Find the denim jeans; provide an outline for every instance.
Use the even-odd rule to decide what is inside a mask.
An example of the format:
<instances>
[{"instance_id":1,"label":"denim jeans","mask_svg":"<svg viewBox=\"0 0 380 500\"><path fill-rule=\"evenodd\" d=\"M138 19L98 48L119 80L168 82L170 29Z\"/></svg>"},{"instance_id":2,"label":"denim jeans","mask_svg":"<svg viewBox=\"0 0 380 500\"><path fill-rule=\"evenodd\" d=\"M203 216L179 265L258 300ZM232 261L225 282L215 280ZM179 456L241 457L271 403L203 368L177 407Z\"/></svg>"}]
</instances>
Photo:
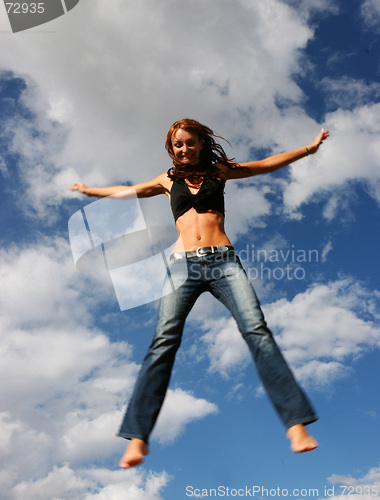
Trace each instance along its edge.
<instances>
[{"instance_id":1,"label":"denim jeans","mask_svg":"<svg viewBox=\"0 0 380 500\"><path fill-rule=\"evenodd\" d=\"M308 424L318 419L308 400L296 381L281 353L265 321L259 302L237 255L233 249L225 252L173 261L168 267L168 276L165 282L163 291L165 295L161 298L156 326L152 342L142 364L132 397L128 407L118 435L128 439L137 438L147 442L161 408L167 390L176 353L180 345L185 320L198 297L205 291L209 291L227 307L233 316L244 339L247 343L257 368L258 373L268 395L286 428L299 423ZM184 283L177 288L176 283Z\"/></svg>"}]
</instances>

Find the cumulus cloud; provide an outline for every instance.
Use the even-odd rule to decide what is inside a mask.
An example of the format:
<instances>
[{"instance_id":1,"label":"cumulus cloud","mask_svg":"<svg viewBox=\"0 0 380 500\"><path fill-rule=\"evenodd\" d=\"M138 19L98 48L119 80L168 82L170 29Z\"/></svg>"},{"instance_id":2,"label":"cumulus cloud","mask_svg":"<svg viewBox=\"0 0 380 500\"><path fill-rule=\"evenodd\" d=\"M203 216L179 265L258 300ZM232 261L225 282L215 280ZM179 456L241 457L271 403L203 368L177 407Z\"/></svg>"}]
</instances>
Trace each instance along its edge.
<instances>
[{"instance_id":1,"label":"cumulus cloud","mask_svg":"<svg viewBox=\"0 0 380 500\"><path fill-rule=\"evenodd\" d=\"M350 370L351 360L360 356L368 350L380 347L376 313L379 296L378 292L369 290L349 277L335 282L313 285L304 292L297 295L290 301L285 298L263 307L267 320L285 356L302 382L308 385L324 387L336 379L347 375ZM233 319L206 320L203 327L208 330L202 339L205 344L210 363L210 370L226 376L234 371L243 369L250 361L249 351L241 337Z\"/></svg>"},{"instance_id":2,"label":"cumulus cloud","mask_svg":"<svg viewBox=\"0 0 380 500\"><path fill-rule=\"evenodd\" d=\"M205 344L210 362L210 372L218 372L226 378L231 371L238 369L240 370L248 364L250 357L248 349L237 328L235 320L232 318L226 319L224 318L206 322L208 332L201 338Z\"/></svg>"},{"instance_id":3,"label":"cumulus cloud","mask_svg":"<svg viewBox=\"0 0 380 500\"><path fill-rule=\"evenodd\" d=\"M1 404L0 460L5 472L0 476L3 498L25 498L25 491L34 498L109 498L121 491L131 491L131 498L160 498L159 493L168 480L165 473L147 478L142 474L124 479L115 472L108 477L98 469L91 472L83 468L88 463L112 460L120 453L121 440L115 438L138 371L138 366L132 359L132 346L126 342L113 341L93 323L95 319L89 311L95 306L106 305L109 286L100 279L76 273L67 243L58 238L22 247L12 246L2 252L1 323L0 358L0 377L8 382L1 386ZM217 406L178 389L169 393L158 429L157 440L174 440L192 420L202 418L217 411Z\"/></svg>"},{"instance_id":4,"label":"cumulus cloud","mask_svg":"<svg viewBox=\"0 0 380 500\"><path fill-rule=\"evenodd\" d=\"M308 15L317 9L327 14L336 10L332 2L305 1L294 10L292 1L269 0L264 3L241 0L232 4L226 0L189 5L164 2L159 6L151 0L143 4L117 1L110 6L94 0L89 9L79 5L75 11L55 21L55 32L45 44L46 37L31 36L25 45L23 37L5 37L0 67L21 76L27 84L20 102L28 114L20 112L7 123L10 151L19 155L23 181L26 185L25 200L39 215L53 220L51 208L72 195L66 187L79 179L93 185L143 181L167 170L169 163L163 144L166 131L174 120L189 115L206 123L231 141L233 148L227 151L239 161L247 161L256 150L283 151L311 141L319 126L302 110L304 95L292 76L304 71L299 55L314 34L307 24ZM340 110L325 117L325 127L331 130L332 136L324 151L290 169L290 182L281 184L286 210L294 215L303 203L313 200L314 196L338 189L353 179L368 182L370 195L378 197L378 124L375 118L379 113L373 101L379 94L378 84L343 78L333 80L324 79L322 87L329 99L339 104L351 102L355 110ZM239 225L233 233L244 231L256 220L270 212L263 190L257 191L257 203L250 207L240 206L247 193L241 186L230 189L231 207L239 207ZM193 24L197 24L197 43L180 43L181 58L175 57L179 40L192 40ZM96 31L97 44L92 41Z\"/></svg>"},{"instance_id":5,"label":"cumulus cloud","mask_svg":"<svg viewBox=\"0 0 380 500\"><path fill-rule=\"evenodd\" d=\"M78 317L82 325L87 325L90 320L87 307L99 300L105 300L110 291L109 283L99 280L96 286L88 286L89 276L76 274L68 241L60 237L56 238L41 237L39 242L19 246L13 245L1 250L1 274L2 282L1 297L2 305L7 313L6 317L16 327L33 327L52 323L67 327L77 326Z\"/></svg>"},{"instance_id":6,"label":"cumulus cloud","mask_svg":"<svg viewBox=\"0 0 380 500\"><path fill-rule=\"evenodd\" d=\"M13 483L47 472L53 463L72 458L69 439L79 422L88 422L89 427L94 426L109 432L108 422L101 419L101 415L111 412L120 418L120 409L131 390L138 367L131 360L132 348L125 342L111 342L105 334L91 324L87 306L101 299L96 293L86 298L81 280L76 281L74 275L75 271L67 245L58 238L55 243L36 244L22 249L14 247L2 251L2 286L1 307L2 311L1 362L1 377L8 382L1 387L2 415L3 425L1 460L8 470ZM116 451L115 443L107 448L99 439L94 443L86 442L86 448L93 450L93 457Z\"/></svg>"},{"instance_id":7,"label":"cumulus cloud","mask_svg":"<svg viewBox=\"0 0 380 500\"><path fill-rule=\"evenodd\" d=\"M226 188L227 197L226 206L226 231L232 241L236 240L238 236L249 232L250 228L265 225L264 217L270 213L271 209L270 205L265 196L265 188L248 185L242 186L234 182L230 182Z\"/></svg>"},{"instance_id":8,"label":"cumulus cloud","mask_svg":"<svg viewBox=\"0 0 380 500\"><path fill-rule=\"evenodd\" d=\"M170 480L170 476L165 472L158 474L132 470L127 474L123 471L112 471L100 468L88 469L78 469L74 470L67 464L60 467L55 466L45 477L32 481L25 481L15 486L11 491L11 499L20 500L27 498L37 498L41 500L50 500L54 498L75 499L82 498L86 500L94 499L101 500L123 498L134 500L159 500L163 498L160 493Z\"/></svg>"},{"instance_id":9,"label":"cumulus cloud","mask_svg":"<svg viewBox=\"0 0 380 500\"><path fill-rule=\"evenodd\" d=\"M377 466L370 469L363 477L355 478L351 476L337 475L333 474L328 480L334 487L334 493L339 493L328 497L333 499L344 498L348 495L352 495L356 499L363 500L373 496L377 496L380 489L380 467Z\"/></svg>"},{"instance_id":10,"label":"cumulus cloud","mask_svg":"<svg viewBox=\"0 0 380 500\"><path fill-rule=\"evenodd\" d=\"M303 203L326 198L327 193L337 191L337 196L343 192L343 188L351 181L358 181L367 186L370 193L379 202L379 189L380 141L379 137L380 127L380 104L370 104L350 110L340 109L327 115L325 128L330 130L331 137L321 148L317 155L311 157L302 165L295 164L290 167L290 181L284 189L284 203L287 211L291 212L296 211ZM327 210L325 215L331 215L331 210Z\"/></svg>"},{"instance_id":11,"label":"cumulus cloud","mask_svg":"<svg viewBox=\"0 0 380 500\"><path fill-rule=\"evenodd\" d=\"M21 37L6 37L0 65L25 79L28 88L23 92L22 103L29 112L29 121L20 115L8 125L12 133L11 150L23 157L23 178L27 186L28 202L41 214L48 215L46 208L59 202L66 196L72 196L67 190L68 181L82 180L94 185L146 180L168 169L169 163L163 144L166 131L174 120L190 115L208 124L231 141L234 155L241 161L249 159L251 147L271 147L279 141L273 135L273 120L278 121L284 134L279 147L291 147L293 127L281 127L282 114L275 104L279 97L294 104L303 99L302 91L294 82L292 76L299 66L299 52L312 36L312 31L293 9L278 0L256 3L241 0L233 5L228 1L197 2L197 6L164 2L159 5L151 0L142 4L118 1L106 6L95 0L88 9L78 6L73 13L55 21L56 30L46 45L44 37L30 37L26 45ZM197 43L176 43L180 40L192 40L193 25L197 24ZM315 130L315 124L302 113L299 118L308 123L307 130ZM179 49L182 57L175 57Z\"/></svg>"},{"instance_id":12,"label":"cumulus cloud","mask_svg":"<svg viewBox=\"0 0 380 500\"><path fill-rule=\"evenodd\" d=\"M282 299L265 307L265 311L268 317L269 323L275 332L279 332L278 341L286 357L295 369L299 377L309 384L322 385L328 384L332 380L347 373L347 362L358 357L368 350L379 347L379 331L375 312L379 298L378 292L369 290L349 277L324 285L317 284L311 287L304 293L296 295L292 301Z\"/></svg>"},{"instance_id":13,"label":"cumulus cloud","mask_svg":"<svg viewBox=\"0 0 380 500\"><path fill-rule=\"evenodd\" d=\"M168 443L174 440L183 430L185 426L190 422L218 412L218 408L216 404L208 402L204 399L197 399L191 394L178 388L174 390L169 390L166 397L153 434L153 437L161 443Z\"/></svg>"}]
</instances>

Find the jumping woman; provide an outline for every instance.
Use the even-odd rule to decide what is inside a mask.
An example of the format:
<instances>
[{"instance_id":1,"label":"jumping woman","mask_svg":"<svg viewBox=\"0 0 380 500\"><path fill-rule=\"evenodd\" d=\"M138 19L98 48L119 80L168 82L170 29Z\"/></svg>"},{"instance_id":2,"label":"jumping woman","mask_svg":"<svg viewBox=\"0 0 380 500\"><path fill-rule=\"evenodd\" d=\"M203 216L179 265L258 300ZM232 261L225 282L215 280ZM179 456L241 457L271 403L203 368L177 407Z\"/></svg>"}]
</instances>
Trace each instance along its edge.
<instances>
[{"instance_id":1,"label":"jumping woman","mask_svg":"<svg viewBox=\"0 0 380 500\"><path fill-rule=\"evenodd\" d=\"M148 453L148 441L166 394L176 353L180 344L185 321L196 300L203 292L209 291L230 310L251 353L261 380L266 391L286 429L292 452L306 452L316 448L319 443L307 432L306 425L318 420L315 411L297 382L282 355L266 323L256 294L224 230L224 188L227 181L273 172L317 151L322 142L330 135L323 129L309 145L291 151L270 156L262 160L236 163L227 157L221 145L216 141L219 137L209 128L194 120L187 118L174 123L167 134L166 147L174 166L151 181L130 186L95 187L91 188L82 183L75 183L70 189L90 196L105 197L119 194L122 198L129 190L139 197L150 197L163 194L169 198L179 237L171 255L164 287L170 287L185 263L187 267L187 278L183 284L161 298L153 340L142 363L135 387L118 435L129 440L128 446L120 462L120 467L127 468L140 464Z\"/></svg>"}]
</instances>

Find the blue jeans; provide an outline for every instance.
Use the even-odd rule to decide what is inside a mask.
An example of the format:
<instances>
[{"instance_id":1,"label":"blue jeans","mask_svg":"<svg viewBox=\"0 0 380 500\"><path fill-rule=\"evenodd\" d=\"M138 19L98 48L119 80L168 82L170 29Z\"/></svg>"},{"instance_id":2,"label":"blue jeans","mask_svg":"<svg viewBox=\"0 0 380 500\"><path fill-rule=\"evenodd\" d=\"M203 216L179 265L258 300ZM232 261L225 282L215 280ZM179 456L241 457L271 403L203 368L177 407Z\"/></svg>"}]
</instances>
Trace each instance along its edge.
<instances>
[{"instance_id":1,"label":"blue jeans","mask_svg":"<svg viewBox=\"0 0 380 500\"><path fill-rule=\"evenodd\" d=\"M152 342L142 364L132 397L128 407L118 435L128 439L137 438L147 442L161 408L167 390L176 353L179 347L186 318L200 294L208 290L227 307L232 314L244 339L248 345L261 380L286 429L298 423L307 424L317 420L317 416L286 363L265 321L258 299L234 250L221 253L172 261L168 267L168 276L164 285L164 293L174 290L161 298L155 331ZM183 283L179 288L175 283Z\"/></svg>"}]
</instances>

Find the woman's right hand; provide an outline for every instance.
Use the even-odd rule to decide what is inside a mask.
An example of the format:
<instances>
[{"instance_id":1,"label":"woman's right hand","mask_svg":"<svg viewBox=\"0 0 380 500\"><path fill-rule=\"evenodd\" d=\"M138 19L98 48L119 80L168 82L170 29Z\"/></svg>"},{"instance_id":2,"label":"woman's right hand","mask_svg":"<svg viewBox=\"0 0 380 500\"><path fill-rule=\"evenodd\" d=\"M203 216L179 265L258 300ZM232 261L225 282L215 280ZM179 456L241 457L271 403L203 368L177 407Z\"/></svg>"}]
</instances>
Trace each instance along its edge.
<instances>
[{"instance_id":1,"label":"woman's right hand","mask_svg":"<svg viewBox=\"0 0 380 500\"><path fill-rule=\"evenodd\" d=\"M74 183L73 185L68 188L72 191L79 191L80 193L87 194L88 190L88 188L85 184L81 183Z\"/></svg>"}]
</instances>

